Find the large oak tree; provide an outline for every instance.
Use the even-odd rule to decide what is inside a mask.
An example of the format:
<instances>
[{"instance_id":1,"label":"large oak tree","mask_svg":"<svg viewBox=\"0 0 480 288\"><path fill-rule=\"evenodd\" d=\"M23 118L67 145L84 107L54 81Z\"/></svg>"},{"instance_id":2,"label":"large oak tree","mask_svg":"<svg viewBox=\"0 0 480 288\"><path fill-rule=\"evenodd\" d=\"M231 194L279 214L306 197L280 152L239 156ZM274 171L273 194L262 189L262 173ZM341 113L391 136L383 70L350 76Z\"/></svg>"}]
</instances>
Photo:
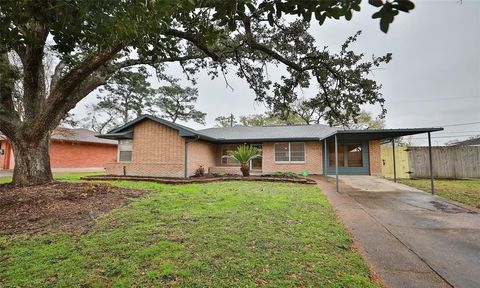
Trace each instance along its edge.
<instances>
[{"instance_id":1,"label":"large oak tree","mask_svg":"<svg viewBox=\"0 0 480 288\"><path fill-rule=\"evenodd\" d=\"M330 81L336 81L343 88L335 90L324 101L331 108L331 115L361 103L382 101L376 82L368 78L369 69L387 59L378 57L365 64L345 63L358 56L349 50L342 55L331 55L328 51L317 48L307 30L309 22L321 25L328 18L351 20L353 12L360 10L361 0L191 0L41 0L7 1L0 0L0 131L9 138L13 146L16 163L12 182L17 185L37 184L52 181L49 154L50 133L68 112L81 100L122 69L137 65L152 65L161 76L166 62L180 62L187 76L206 68L212 77L234 70L241 77L245 78L260 100L273 94L277 97L290 95L293 88L307 86L311 80L320 86ZM409 0L368 0L378 11L371 17L380 19L380 27L385 33L389 25L400 11L407 12L414 7ZM285 65L287 73L279 83L272 83L266 76L267 63ZM45 53L52 50L58 60L48 86L46 84ZM20 59L21 65L12 65L12 55ZM22 114L16 102L20 98ZM288 23L281 20L288 14Z\"/></svg>"}]
</instances>

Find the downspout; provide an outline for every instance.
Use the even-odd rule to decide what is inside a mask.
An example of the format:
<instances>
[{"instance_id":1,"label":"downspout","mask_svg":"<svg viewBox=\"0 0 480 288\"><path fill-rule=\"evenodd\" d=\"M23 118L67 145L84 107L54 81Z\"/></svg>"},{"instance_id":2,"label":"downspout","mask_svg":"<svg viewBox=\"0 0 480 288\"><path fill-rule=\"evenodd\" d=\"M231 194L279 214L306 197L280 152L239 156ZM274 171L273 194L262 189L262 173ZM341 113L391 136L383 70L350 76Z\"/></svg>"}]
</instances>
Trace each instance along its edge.
<instances>
[{"instance_id":1,"label":"downspout","mask_svg":"<svg viewBox=\"0 0 480 288\"><path fill-rule=\"evenodd\" d=\"M199 140L199 135L196 135L196 138L191 141L187 141L189 140L185 138L184 155L185 155L184 160L184 178L188 178L188 143L193 142Z\"/></svg>"}]
</instances>

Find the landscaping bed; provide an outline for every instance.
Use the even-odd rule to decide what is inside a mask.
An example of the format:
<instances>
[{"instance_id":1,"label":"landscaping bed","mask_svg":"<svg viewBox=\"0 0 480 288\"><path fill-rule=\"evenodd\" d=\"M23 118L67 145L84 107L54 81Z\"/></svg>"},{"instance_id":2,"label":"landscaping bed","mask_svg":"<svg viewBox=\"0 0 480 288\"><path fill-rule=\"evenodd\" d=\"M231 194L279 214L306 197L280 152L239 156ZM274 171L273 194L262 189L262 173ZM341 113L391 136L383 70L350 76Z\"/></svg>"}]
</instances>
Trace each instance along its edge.
<instances>
[{"instance_id":1,"label":"landscaping bed","mask_svg":"<svg viewBox=\"0 0 480 288\"><path fill-rule=\"evenodd\" d=\"M292 178L294 177L282 177L274 175L264 175L243 177L238 175L231 174L215 175L209 174L201 177L179 178L136 176L107 175L103 175L82 177L81 180L98 181L126 180L127 181L144 181L168 184L182 184L207 183L221 181L253 181L276 182L290 183L307 184L317 184L314 180L304 177Z\"/></svg>"},{"instance_id":2,"label":"landscaping bed","mask_svg":"<svg viewBox=\"0 0 480 288\"><path fill-rule=\"evenodd\" d=\"M80 234L86 231L95 221L97 217L115 208L120 207L127 203L130 198L136 198L145 191L112 186L107 184L87 183L67 183L55 182L50 184L25 187L14 187L10 185L0 185L0 230L0 234L16 234L20 233L43 234L53 231L59 231Z\"/></svg>"}]
</instances>

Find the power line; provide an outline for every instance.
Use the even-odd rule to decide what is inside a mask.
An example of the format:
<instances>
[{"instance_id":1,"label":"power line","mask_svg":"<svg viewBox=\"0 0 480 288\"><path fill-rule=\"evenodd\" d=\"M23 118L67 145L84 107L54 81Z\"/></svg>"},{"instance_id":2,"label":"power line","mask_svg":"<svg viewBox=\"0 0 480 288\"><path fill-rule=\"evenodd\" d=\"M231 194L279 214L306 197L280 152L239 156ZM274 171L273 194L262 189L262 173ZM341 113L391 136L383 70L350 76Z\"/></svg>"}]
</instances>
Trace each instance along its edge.
<instances>
[{"instance_id":1,"label":"power line","mask_svg":"<svg viewBox=\"0 0 480 288\"><path fill-rule=\"evenodd\" d=\"M395 100L390 101L387 99L386 98L386 103L402 103L421 102L429 102L440 101L451 100L470 99L475 99L479 100L480 98L480 96L467 96L463 97L454 97L434 98L419 99L413 100L399 100L395 101Z\"/></svg>"},{"instance_id":2,"label":"power line","mask_svg":"<svg viewBox=\"0 0 480 288\"><path fill-rule=\"evenodd\" d=\"M447 127L462 126L467 125L480 124L480 121L476 121L478 122L462 123L455 124L445 125L441 125L441 127Z\"/></svg>"},{"instance_id":3,"label":"power line","mask_svg":"<svg viewBox=\"0 0 480 288\"><path fill-rule=\"evenodd\" d=\"M457 138L466 137L479 136L477 135L456 135L454 136L431 136L431 138ZM408 139L428 139L428 137L422 137L420 138L412 137Z\"/></svg>"}]
</instances>

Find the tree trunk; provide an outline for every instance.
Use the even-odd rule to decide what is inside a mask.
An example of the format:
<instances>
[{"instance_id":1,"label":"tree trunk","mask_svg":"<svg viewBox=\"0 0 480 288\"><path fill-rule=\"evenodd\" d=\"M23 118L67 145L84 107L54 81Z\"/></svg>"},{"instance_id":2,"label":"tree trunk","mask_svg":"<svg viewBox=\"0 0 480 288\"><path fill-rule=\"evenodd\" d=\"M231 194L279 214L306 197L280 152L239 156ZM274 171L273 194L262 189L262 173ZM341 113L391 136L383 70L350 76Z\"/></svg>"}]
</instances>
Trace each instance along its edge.
<instances>
[{"instance_id":1,"label":"tree trunk","mask_svg":"<svg viewBox=\"0 0 480 288\"><path fill-rule=\"evenodd\" d=\"M244 176L246 177L250 175L249 172L250 172L249 165L248 163L243 163L242 162L241 167L240 169L243 175Z\"/></svg>"},{"instance_id":2,"label":"tree trunk","mask_svg":"<svg viewBox=\"0 0 480 288\"><path fill-rule=\"evenodd\" d=\"M43 184L53 181L53 178L50 165L50 157L49 153L50 139L50 135L48 134L37 143L33 143L25 139L21 139L16 141L12 141L13 150L14 150L15 163L12 183L17 186L23 186Z\"/></svg>"}]
</instances>

